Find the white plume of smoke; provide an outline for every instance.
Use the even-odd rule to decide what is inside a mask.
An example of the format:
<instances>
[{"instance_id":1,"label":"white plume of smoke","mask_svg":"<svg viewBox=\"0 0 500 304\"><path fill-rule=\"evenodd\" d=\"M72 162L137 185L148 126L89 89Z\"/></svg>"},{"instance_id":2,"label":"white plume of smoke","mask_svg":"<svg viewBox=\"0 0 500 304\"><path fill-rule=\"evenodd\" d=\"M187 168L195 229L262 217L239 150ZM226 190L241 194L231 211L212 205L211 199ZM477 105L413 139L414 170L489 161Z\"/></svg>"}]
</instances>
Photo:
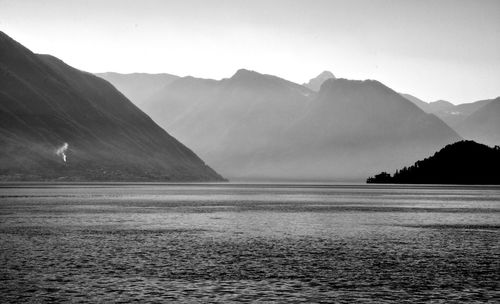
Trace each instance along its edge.
<instances>
[{"instance_id":1,"label":"white plume of smoke","mask_svg":"<svg viewBox=\"0 0 500 304\"><path fill-rule=\"evenodd\" d=\"M68 143L64 143L61 147L56 150L56 155L61 156L62 156L63 161L66 162L66 150L67 150L69 146Z\"/></svg>"}]
</instances>

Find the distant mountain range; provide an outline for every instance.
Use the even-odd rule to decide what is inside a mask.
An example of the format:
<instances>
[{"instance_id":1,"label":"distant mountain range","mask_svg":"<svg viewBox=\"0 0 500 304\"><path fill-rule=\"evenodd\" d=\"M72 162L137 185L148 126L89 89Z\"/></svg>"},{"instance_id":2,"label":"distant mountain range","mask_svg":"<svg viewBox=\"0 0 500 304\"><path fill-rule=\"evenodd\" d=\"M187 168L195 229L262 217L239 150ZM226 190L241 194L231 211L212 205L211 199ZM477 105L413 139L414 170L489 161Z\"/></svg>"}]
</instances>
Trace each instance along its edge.
<instances>
[{"instance_id":1,"label":"distant mountain range","mask_svg":"<svg viewBox=\"0 0 500 304\"><path fill-rule=\"evenodd\" d=\"M185 77L172 88L168 86L173 82L181 77L169 74L144 74L140 73L128 74L104 73L96 75L104 78L112 83L136 104L148 113L154 108L155 114L151 114L167 128L182 117L181 112L187 113L191 111L190 107L196 104L195 100L204 100L206 95L205 89L210 90L212 84L217 83L217 80ZM498 110L492 109L483 116L489 116L487 125L482 121L466 122L469 116L493 100L494 99L484 100L456 105L448 101L440 100L432 102L426 102L412 95L401 93L404 98L411 101L425 112L436 115L464 138L484 143L490 145L496 145L500 143L497 135L500 131L497 126L500 122L500 114ZM302 85L311 91L308 99L312 99L315 94L319 91L322 84L327 80L336 78L332 72L326 70ZM154 104L161 104L164 99L169 99L169 107L150 106Z\"/></svg>"},{"instance_id":2,"label":"distant mountain range","mask_svg":"<svg viewBox=\"0 0 500 304\"><path fill-rule=\"evenodd\" d=\"M410 163L447 144L462 139L454 131L434 115L427 114L391 89L376 81L357 81L335 78L332 73L324 72L315 78L322 81L318 92L278 77L241 69L231 77L220 81L187 77L175 79L142 103L141 108L173 135L191 148L223 175L233 179L319 180L338 179L362 179L388 166L394 168ZM309 84L318 84L313 78Z\"/></svg>"},{"instance_id":3,"label":"distant mountain range","mask_svg":"<svg viewBox=\"0 0 500 304\"><path fill-rule=\"evenodd\" d=\"M472 138L492 145L498 142L499 98L456 106L446 101L427 103L412 96L398 93L377 81L369 80L362 81L339 79L326 70L303 86L275 76L242 69L237 71L232 77L220 80L180 77L168 74L129 74L103 73L98 77L75 69L51 56L34 54L2 33L0 48L0 178L5 179L123 180L216 181L224 180L189 149L163 130L113 86L101 78L106 78L124 92L159 124L200 156L219 172L232 179L252 180L360 180L383 170L393 170L409 164L448 144L467 138Z\"/></svg>"},{"instance_id":4,"label":"distant mountain range","mask_svg":"<svg viewBox=\"0 0 500 304\"><path fill-rule=\"evenodd\" d=\"M500 107L498 106L500 98L486 100L482 100L474 102L455 105L447 101L440 100L428 103L408 94L401 94L402 96L411 101L426 112L434 114L445 122L460 134L463 138L472 140L492 146L495 145L500 145Z\"/></svg>"},{"instance_id":5,"label":"distant mountain range","mask_svg":"<svg viewBox=\"0 0 500 304\"><path fill-rule=\"evenodd\" d=\"M499 145L493 148L473 141L461 141L453 144L448 145L431 156L415 163L414 165L397 170L393 175L383 172L367 180L368 183L396 183L421 184L500 184L500 150Z\"/></svg>"},{"instance_id":6,"label":"distant mountain range","mask_svg":"<svg viewBox=\"0 0 500 304\"><path fill-rule=\"evenodd\" d=\"M267 152L270 146L291 123L298 118L307 105L307 100L314 93L302 86L274 76L264 75L243 69L238 71L230 78L219 81L187 77L178 79L167 86L144 104L144 110L152 114L152 118L191 148L220 172L234 178L246 178L248 171L259 158L258 154Z\"/></svg>"},{"instance_id":7,"label":"distant mountain range","mask_svg":"<svg viewBox=\"0 0 500 304\"><path fill-rule=\"evenodd\" d=\"M329 177L355 179L386 167L396 168L398 164L407 164L446 144L460 140L460 136L435 116L425 113L413 104L380 82L371 80L361 81L342 79L329 79L323 83L319 92L309 101L303 114L275 141L272 160L265 167L275 166L277 171L287 172L289 177L305 175L313 179L325 180Z\"/></svg>"},{"instance_id":8,"label":"distant mountain range","mask_svg":"<svg viewBox=\"0 0 500 304\"><path fill-rule=\"evenodd\" d=\"M91 74L73 68L53 56L35 54L0 31L0 180L69 180L180 181L219 181L224 180L191 151L157 125L108 82Z\"/></svg>"},{"instance_id":9,"label":"distant mountain range","mask_svg":"<svg viewBox=\"0 0 500 304\"><path fill-rule=\"evenodd\" d=\"M500 116L496 107L492 105L481 114L471 115L495 100L486 100L458 105L442 100L428 103L408 94L394 95L394 91L375 81L362 82L336 78L330 71L325 71L302 86L280 78L242 69L230 78L219 81L192 77L172 78L148 97L137 102L157 122L197 152L219 171L232 178L241 179L323 179L334 178L356 179L379 168L397 168L397 164L408 164L429 153L462 138L471 139L491 145L500 144L498 137ZM327 88L331 86L339 88L333 95ZM416 109L405 100L410 101L420 109ZM148 86L141 86L142 90L149 91Z\"/></svg>"}]
</instances>

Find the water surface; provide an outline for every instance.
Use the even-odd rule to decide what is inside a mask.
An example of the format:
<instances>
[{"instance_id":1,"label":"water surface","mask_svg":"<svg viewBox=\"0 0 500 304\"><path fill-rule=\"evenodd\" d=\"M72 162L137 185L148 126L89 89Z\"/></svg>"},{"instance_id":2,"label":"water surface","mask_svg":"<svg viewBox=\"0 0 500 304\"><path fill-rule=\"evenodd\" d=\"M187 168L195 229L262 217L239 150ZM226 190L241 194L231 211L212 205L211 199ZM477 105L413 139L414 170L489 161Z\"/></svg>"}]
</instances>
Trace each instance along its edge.
<instances>
[{"instance_id":1,"label":"water surface","mask_svg":"<svg viewBox=\"0 0 500 304\"><path fill-rule=\"evenodd\" d=\"M492 302L500 298L500 187L488 187L358 185L226 184L2 184L0 191L0 302L129 302L137 299L140 303L174 301L194 303L221 302L337 302L341 303Z\"/></svg>"}]
</instances>

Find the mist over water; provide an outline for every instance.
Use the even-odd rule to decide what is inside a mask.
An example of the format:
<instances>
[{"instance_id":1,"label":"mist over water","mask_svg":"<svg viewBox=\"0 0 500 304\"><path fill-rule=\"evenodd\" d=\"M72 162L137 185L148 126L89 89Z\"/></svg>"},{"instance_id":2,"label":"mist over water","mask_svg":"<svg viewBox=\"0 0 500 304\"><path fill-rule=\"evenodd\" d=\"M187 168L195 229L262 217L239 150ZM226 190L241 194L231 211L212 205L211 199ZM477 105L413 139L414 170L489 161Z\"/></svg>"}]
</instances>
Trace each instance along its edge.
<instances>
[{"instance_id":1,"label":"mist over water","mask_svg":"<svg viewBox=\"0 0 500 304\"><path fill-rule=\"evenodd\" d=\"M500 187L468 187L365 185L254 185L216 184L181 185L150 184L16 185L0 186L0 299L2 303L52 301L101 302L138 300L143 303L174 301L194 303L219 302L363 302L367 303L394 302L485 302L499 297L500 267Z\"/></svg>"}]
</instances>

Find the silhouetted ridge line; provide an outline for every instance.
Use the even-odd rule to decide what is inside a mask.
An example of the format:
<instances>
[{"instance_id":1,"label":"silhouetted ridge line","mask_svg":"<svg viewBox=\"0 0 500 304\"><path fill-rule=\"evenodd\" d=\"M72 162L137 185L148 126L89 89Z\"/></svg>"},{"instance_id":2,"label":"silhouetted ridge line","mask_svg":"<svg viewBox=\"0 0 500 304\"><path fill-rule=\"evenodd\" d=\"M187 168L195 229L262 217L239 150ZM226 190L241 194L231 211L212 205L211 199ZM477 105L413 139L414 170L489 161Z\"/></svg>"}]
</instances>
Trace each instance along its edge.
<instances>
[{"instance_id":1,"label":"silhouetted ridge line","mask_svg":"<svg viewBox=\"0 0 500 304\"><path fill-rule=\"evenodd\" d=\"M446 146L432 156L416 162L414 165L397 170L392 177L389 173L383 172L367 179L367 183L393 183L418 184L500 184L500 146L491 147L471 141L460 141Z\"/></svg>"}]
</instances>

